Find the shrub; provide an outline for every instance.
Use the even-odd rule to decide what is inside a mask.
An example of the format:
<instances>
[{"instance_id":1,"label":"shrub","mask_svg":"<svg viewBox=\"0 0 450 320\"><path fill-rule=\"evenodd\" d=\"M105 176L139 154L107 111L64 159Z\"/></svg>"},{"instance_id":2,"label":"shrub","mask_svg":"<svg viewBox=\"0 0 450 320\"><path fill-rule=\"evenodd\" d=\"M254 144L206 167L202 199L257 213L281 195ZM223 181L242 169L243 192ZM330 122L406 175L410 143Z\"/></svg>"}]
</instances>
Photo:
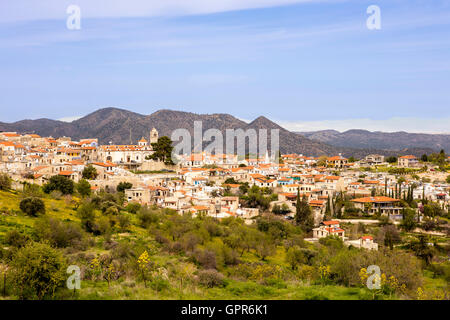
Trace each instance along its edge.
<instances>
[{"instance_id":1,"label":"shrub","mask_svg":"<svg viewBox=\"0 0 450 320\"><path fill-rule=\"evenodd\" d=\"M131 222L129 216L121 214L118 218L119 222L119 225L122 230L126 230L131 224Z\"/></svg>"},{"instance_id":2,"label":"shrub","mask_svg":"<svg viewBox=\"0 0 450 320\"><path fill-rule=\"evenodd\" d=\"M17 248L21 248L25 246L30 240L30 238L28 235L21 233L18 231L14 229L6 233L5 238L5 243L9 245Z\"/></svg>"},{"instance_id":3,"label":"shrub","mask_svg":"<svg viewBox=\"0 0 450 320\"><path fill-rule=\"evenodd\" d=\"M43 187L43 191L48 194L55 190L59 191L63 194L73 194L75 185L74 184L73 180L70 179L64 176L57 175L51 177L48 183L46 183Z\"/></svg>"},{"instance_id":4,"label":"shrub","mask_svg":"<svg viewBox=\"0 0 450 320\"><path fill-rule=\"evenodd\" d=\"M22 196L25 198L29 197L40 198L44 195L40 186L36 184L28 184L28 183L24 185L22 193Z\"/></svg>"},{"instance_id":5,"label":"shrub","mask_svg":"<svg viewBox=\"0 0 450 320\"><path fill-rule=\"evenodd\" d=\"M405 208L404 210L403 208L403 218L401 223L401 227L406 231L410 231L415 229L417 225L416 218L415 219L416 213L414 209Z\"/></svg>"},{"instance_id":6,"label":"shrub","mask_svg":"<svg viewBox=\"0 0 450 320\"><path fill-rule=\"evenodd\" d=\"M53 218L45 218L37 221L34 227L37 237L38 236L39 241L46 240L53 246L61 248L72 247L82 247L83 237L83 232L79 226L72 223L66 222L61 221Z\"/></svg>"},{"instance_id":7,"label":"shrub","mask_svg":"<svg viewBox=\"0 0 450 320\"><path fill-rule=\"evenodd\" d=\"M275 280L282 280L284 273L281 267L277 265L263 264L256 266L253 271L253 273L250 279L258 281L263 283L265 284L269 283L266 281Z\"/></svg>"},{"instance_id":8,"label":"shrub","mask_svg":"<svg viewBox=\"0 0 450 320\"><path fill-rule=\"evenodd\" d=\"M86 197L90 195L91 193L91 186L88 181L84 180L86 179L81 179L77 185L76 186L77 191L82 197Z\"/></svg>"},{"instance_id":9,"label":"shrub","mask_svg":"<svg viewBox=\"0 0 450 320\"><path fill-rule=\"evenodd\" d=\"M29 197L31 198L26 198L21 201L19 206L20 206L21 211L30 216L36 216L40 214L45 214L45 205L43 201L41 199L37 198L33 198Z\"/></svg>"},{"instance_id":10,"label":"shrub","mask_svg":"<svg viewBox=\"0 0 450 320\"><path fill-rule=\"evenodd\" d=\"M91 165L87 165L82 172L82 175L83 179L94 180L98 175L97 170Z\"/></svg>"},{"instance_id":11,"label":"shrub","mask_svg":"<svg viewBox=\"0 0 450 320\"><path fill-rule=\"evenodd\" d=\"M199 271L198 276L198 280L200 284L208 288L219 287L217 286L222 286L224 282L224 278L223 274L222 274L217 271L213 269L208 269L210 270L203 270Z\"/></svg>"},{"instance_id":12,"label":"shrub","mask_svg":"<svg viewBox=\"0 0 450 320\"><path fill-rule=\"evenodd\" d=\"M118 215L119 213L119 211L117 207L115 206L111 206L109 207L103 212L106 216L113 215Z\"/></svg>"},{"instance_id":13,"label":"shrub","mask_svg":"<svg viewBox=\"0 0 450 320\"><path fill-rule=\"evenodd\" d=\"M297 273L299 278L302 280L309 281L314 281L317 277L316 271L314 267L312 266L305 265L301 265L298 269Z\"/></svg>"},{"instance_id":14,"label":"shrub","mask_svg":"<svg viewBox=\"0 0 450 320\"><path fill-rule=\"evenodd\" d=\"M61 253L55 249L46 244L38 243L32 243L18 250L11 261L12 276L11 279L15 290L20 299L42 299L47 296L53 296L57 287L62 287L66 278L66 262Z\"/></svg>"},{"instance_id":15,"label":"shrub","mask_svg":"<svg viewBox=\"0 0 450 320\"><path fill-rule=\"evenodd\" d=\"M216 269L216 255L213 251L209 250L205 249L207 250L196 249L194 252L194 257L197 263L199 263L203 268L208 269Z\"/></svg>"},{"instance_id":16,"label":"shrub","mask_svg":"<svg viewBox=\"0 0 450 320\"><path fill-rule=\"evenodd\" d=\"M62 198L62 193L58 190L54 190L50 192L50 197L55 200L61 200Z\"/></svg>"},{"instance_id":17,"label":"shrub","mask_svg":"<svg viewBox=\"0 0 450 320\"><path fill-rule=\"evenodd\" d=\"M77 211L78 216L79 216L81 221L81 225L87 232L91 232L96 233L94 232L98 231L98 227L95 223L95 216L94 207L89 203L85 203L80 206Z\"/></svg>"},{"instance_id":18,"label":"shrub","mask_svg":"<svg viewBox=\"0 0 450 320\"><path fill-rule=\"evenodd\" d=\"M135 202L133 202L129 203L126 207L126 211L127 211L131 213L135 214L141 209L141 205L140 204Z\"/></svg>"},{"instance_id":19,"label":"shrub","mask_svg":"<svg viewBox=\"0 0 450 320\"><path fill-rule=\"evenodd\" d=\"M138 214L138 218L140 221L140 225L145 228L147 228L152 224L157 223L159 220L159 218L157 214L148 208L142 207Z\"/></svg>"},{"instance_id":20,"label":"shrub","mask_svg":"<svg viewBox=\"0 0 450 320\"><path fill-rule=\"evenodd\" d=\"M120 182L117 186L116 190L118 191L116 192L123 192L127 189L130 189L134 186L131 183L127 182Z\"/></svg>"},{"instance_id":21,"label":"shrub","mask_svg":"<svg viewBox=\"0 0 450 320\"><path fill-rule=\"evenodd\" d=\"M0 190L9 190L11 187L11 180L7 174L3 173L4 174L0 174Z\"/></svg>"}]
</instances>

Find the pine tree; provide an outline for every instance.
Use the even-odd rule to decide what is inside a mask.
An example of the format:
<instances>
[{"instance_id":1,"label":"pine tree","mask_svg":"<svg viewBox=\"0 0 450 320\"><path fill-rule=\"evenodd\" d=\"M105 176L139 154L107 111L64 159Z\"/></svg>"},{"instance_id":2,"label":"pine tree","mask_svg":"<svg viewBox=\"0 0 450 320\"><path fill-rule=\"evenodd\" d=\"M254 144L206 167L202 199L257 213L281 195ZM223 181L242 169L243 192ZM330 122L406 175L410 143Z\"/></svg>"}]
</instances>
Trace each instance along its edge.
<instances>
[{"instance_id":1,"label":"pine tree","mask_svg":"<svg viewBox=\"0 0 450 320\"><path fill-rule=\"evenodd\" d=\"M307 232L311 231L314 226L314 222L312 214L312 210L308 203L307 199L305 194L301 199L300 197L300 193L298 188L296 203L296 212L295 219L296 223L300 225L305 232Z\"/></svg>"}]
</instances>

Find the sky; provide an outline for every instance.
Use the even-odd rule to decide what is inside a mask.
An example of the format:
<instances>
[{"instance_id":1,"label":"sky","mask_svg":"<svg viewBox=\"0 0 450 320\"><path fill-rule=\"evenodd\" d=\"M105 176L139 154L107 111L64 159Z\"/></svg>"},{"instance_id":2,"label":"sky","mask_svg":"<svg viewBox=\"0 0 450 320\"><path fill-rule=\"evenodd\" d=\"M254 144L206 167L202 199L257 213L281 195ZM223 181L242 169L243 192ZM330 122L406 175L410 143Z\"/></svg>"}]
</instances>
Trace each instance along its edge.
<instances>
[{"instance_id":1,"label":"sky","mask_svg":"<svg viewBox=\"0 0 450 320\"><path fill-rule=\"evenodd\" d=\"M200 113L228 113L248 122L262 115L289 129L297 131L365 129L373 131L397 131L439 133L450 133L450 0L322 0L127 0L5 0L0 2L0 122L11 122L24 119L50 118L70 121L103 107L117 107L143 114L150 114L162 108ZM368 30L366 23L369 5L378 5L381 15L381 30ZM78 5L81 13L81 30L67 29L68 5Z\"/></svg>"}]
</instances>

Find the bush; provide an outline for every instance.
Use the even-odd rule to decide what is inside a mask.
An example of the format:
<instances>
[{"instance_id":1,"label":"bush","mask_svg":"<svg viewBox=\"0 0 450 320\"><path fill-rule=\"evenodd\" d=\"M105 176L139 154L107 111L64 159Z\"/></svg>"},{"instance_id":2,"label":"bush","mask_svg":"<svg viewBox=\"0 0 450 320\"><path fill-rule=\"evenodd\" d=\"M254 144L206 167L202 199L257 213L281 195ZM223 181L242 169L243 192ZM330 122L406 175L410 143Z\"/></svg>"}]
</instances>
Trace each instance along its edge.
<instances>
[{"instance_id":1,"label":"bush","mask_svg":"<svg viewBox=\"0 0 450 320\"><path fill-rule=\"evenodd\" d=\"M40 241L45 240L49 242L53 246L61 248L74 247L83 248L82 244L83 240L83 231L79 226L72 223L66 222L61 221L53 218L44 218L36 222L34 228L37 236Z\"/></svg>"},{"instance_id":2,"label":"bush","mask_svg":"<svg viewBox=\"0 0 450 320\"><path fill-rule=\"evenodd\" d=\"M194 252L194 257L197 263L199 263L203 268L208 269L216 269L216 255L213 251L209 250L204 250L196 249Z\"/></svg>"},{"instance_id":3,"label":"bush","mask_svg":"<svg viewBox=\"0 0 450 320\"><path fill-rule=\"evenodd\" d=\"M62 176L56 175L51 177L48 183L46 183L43 187L43 191L48 194L55 190L59 191L63 194L73 194L75 186L74 181L64 176Z\"/></svg>"},{"instance_id":4,"label":"bush","mask_svg":"<svg viewBox=\"0 0 450 320\"><path fill-rule=\"evenodd\" d=\"M112 215L118 215L119 213L119 211L117 207L115 206L111 206L107 208L105 209L107 210L103 211L103 214L107 216Z\"/></svg>"},{"instance_id":5,"label":"bush","mask_svg":"<svg viewBox=\"0 0 450 320\"><path fill-rule=\"evenodd\" d=\"M58 190L54 190L50 192L50 197L55 200L60 200L62 199L62 195L64 195Z\"/></svg>"},{"instance_id":6,"label":"bush","mask_svg":"<svg viewBox=\"0 0 450 320\"><path fill-rule=\"evenodd\" d=\"M77 185L76 186L77 191L82 197L86 197L90 195L91 193L91 186L88 181L84 180L86 179L81 179Z\"/></svg>"},{"instance_id":7,"label":"bush","mask_svg":"<svg viewBox=\"0 0 450 320\"><path fill-rule=\"evenodd\" d=\"M435 220L427 218L425 218L422 224L422 228L427 231L434 230L439 228L439 226Z\"/></svg>"},{"instance_id":8,"label":"bush","mask_svg":"<svg viewBox=\"0 0 450 320\"><path fill-rule=\"evenodd\" d=\"M217 271L213 269L208 269L210 270L203 270L199 271L198 276L198 280L200 284L208 288L218 287L223 285L224 281L224 276L220 273Z\"/></svg>"},{"instance_id":9,"label":"bush","mask_svg":"<svg viewBox=\"0 0 450 320\"><path fill-rule=\"evenodd\" d=\"M141 209L141 205L140 204L135 202L133 202L129 203L126 207L126 211L127 211L131 213L135 214Z\"/></svg>"},{"instance_id":10,"label":"bush","mask_svg":"<svg viewBox=\"0 0 450 320\"><path fill-rule=\"evenodd\" d=\"M78 208L77 213L81 220L81 226L88 232L96 233L97 230L98 232L98 227L95 223L95 215L94 208L90 203L86 203L84 204L83 204Z\"/></svg>"},{"instance_id":11,"label":"bush","mask_svg":"<svg viewBox=\"0 0 450 320\"><path fill-rule=\"evenodd\" d=\"M98 173L96 169L91 165L87 165L82 172L82 175L83 179L94 180L95 180L98 175Z\"/></svg>"},{"instance_id":12,"label":"bush","mask_svg":"<svg viewBox=\"0 0 450 320\"><path fill-rule=\"evenodd\" d=\"M45 214L45 205L43 201L41 199L37 198L33 198L29 197L31 198L26 198L21 201L19 206L20 206L21 211L30 216L36 216L40 214Z\"/></svg>"},{"instance_id":13,"label":"bush","mask_svg":"<svg viewBox=\"0 0 450 320\"><path fill-rule=\"evenodd\" d=\"M301 280L309 281L313 281L317 278L317 274L315 269L313 266L303 265L299 267L297 272L298 276Z\"/></svg>"},{"instance_id":14,"label":"bush","mask_svg":"<svg viewBox=\"0 0 450 320\"><path fill-rule=\"evenodd\" d=\"M130 189L134 186L131 183L127 182L120 182L117 186L116 190L118 191L116 192L123 192L127 189Z\"/></svg>"},{"instance_id":15,"label":"bush","mask_svg":"<svg viewBox=\"0 0 450 320\"><path fill-rule=\"evenodd\" d=\"M20 299L42 299L48 296L53 296L57 288L63 286L66 278L66 262L61 253L55 249L46 244L38 243L32 243L18 250L11 261L12 276L11 280L15 290Z\"/></svg>"},{"instance_id":16,"label":"bush","mask_svg":"<svg viewBox=\"0 0 450 320\"><path fill-rule=\"evenodd\" d=\"M130 220L129 216L122 214L118 216L119 224L119 225L122 230L126 230L131 224L131 220Z\"/></svg>"},{"instance_id":17,"label":"bush","mask_svg":"<svg viewBox=\"0 0 450 320\"><path fill-rule=\"evenodd\" d=\"M25 198L29 197L40 198L44 195L40 186L36 184L28 184L28 183L24 185L22 193L22 196Z\"/></svg>"},{"instance_id":18,"label":"bush","mask_svg":"<svg viewBox=\"0 0 450 320\"><path fill-rule=\"evenodd\" d=\"M9 190L11 187L11 180L7 174L0 174L0 190Z\"/></svg>"},{"instance_id":19,"label":"bush","mask_svg":"<svg viewBox=\"0 0 450 320\"><path fill-rule=\"evenodd\" d=\"M5 234L5 243L16 248L21 248L25 246L30 240L30 238L28 235L18 232L20 231L15 230L11 230Z\"/></svg>"},{"instance_id":20,"label":"bush","mask_svg":"<svg viewBox=\"0 0 450 320\"><path fill-rule=\"evenodd\" d=\"M152 224L156 223L159 221L159 217L158 214L147 208L143 207L139 212L138 215L138 219L140 220L140 224L143 228L147 228Z\"/></svg>"},{"instance_id":21,"label":"bush","mask_svg":"<svg viewBox=\"0 0 450 320\"><path fill-rule=\"evenodd\" d=\"M415 229L417 225L416 218L415 219L416 213L414 209L405 208L404 210L403 208L403 218L401 223L401 227L406 231L410 231Z\"/></svg>"}]
</instances>

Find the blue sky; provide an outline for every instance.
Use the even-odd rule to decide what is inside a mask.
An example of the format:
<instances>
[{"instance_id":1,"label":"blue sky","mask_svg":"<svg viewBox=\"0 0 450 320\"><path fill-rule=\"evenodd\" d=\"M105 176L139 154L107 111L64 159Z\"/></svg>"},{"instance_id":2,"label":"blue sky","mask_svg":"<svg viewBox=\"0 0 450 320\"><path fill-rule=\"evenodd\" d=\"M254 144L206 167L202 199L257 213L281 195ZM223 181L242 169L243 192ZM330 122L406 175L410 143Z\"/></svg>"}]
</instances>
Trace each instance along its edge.
<instances>
[{"instance_id":1,"label":"blue sky","mask_svg":"<svg viewBox=\"0 0 450 320\"><path fill-rule=\"evenodd\" d=\"M307 1L303 0L191 0L117 1L95 0L46 0L36 1L16 0L0 2L0 121L8 122L24 119L47 118L58 119L82 116L99 108L113 106L145 114L164 108L201 113L230 113L246 121L263 115L292 130L345 129L358 128L371 130L450 133L450 0ZM67 30L66 25L68 4L78 4L81 9L81 30ZM381 8L381 30L367 30L367 7L374 4Z\"/></svg>"}]
</instances>

